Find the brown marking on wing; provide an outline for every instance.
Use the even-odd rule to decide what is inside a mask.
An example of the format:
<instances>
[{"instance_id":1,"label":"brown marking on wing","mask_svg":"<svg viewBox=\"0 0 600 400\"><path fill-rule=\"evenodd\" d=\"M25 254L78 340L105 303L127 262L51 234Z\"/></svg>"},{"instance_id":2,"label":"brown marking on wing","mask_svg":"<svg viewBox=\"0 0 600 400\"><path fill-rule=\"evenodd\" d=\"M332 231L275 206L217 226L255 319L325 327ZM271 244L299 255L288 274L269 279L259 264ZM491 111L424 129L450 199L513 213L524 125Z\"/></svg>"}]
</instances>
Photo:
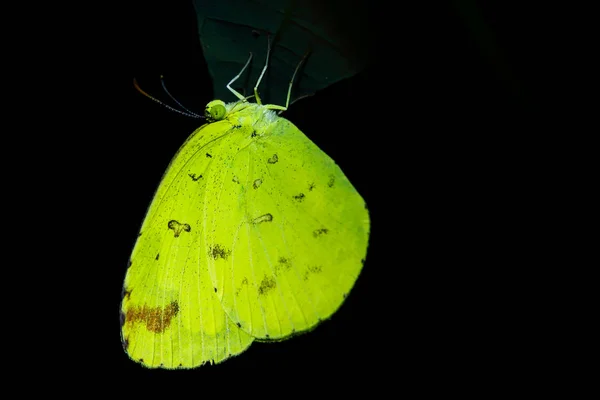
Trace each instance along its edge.
<instances>
[{"instance_id":1,"label":"brown marking on wing","mask_svg":"<svg viewBox=\"0 0 600 400\"><path fill-rule=\"evenodd\" d=\"M133 306L127 310L125 318L125 324L143 323L148 331L156 333L162 333L169 327L172 320L179 312L179 307L178 302L174 301L163 308L161 307L148 307L147 305L139 306Z\"/></svg>"}]
</instances>

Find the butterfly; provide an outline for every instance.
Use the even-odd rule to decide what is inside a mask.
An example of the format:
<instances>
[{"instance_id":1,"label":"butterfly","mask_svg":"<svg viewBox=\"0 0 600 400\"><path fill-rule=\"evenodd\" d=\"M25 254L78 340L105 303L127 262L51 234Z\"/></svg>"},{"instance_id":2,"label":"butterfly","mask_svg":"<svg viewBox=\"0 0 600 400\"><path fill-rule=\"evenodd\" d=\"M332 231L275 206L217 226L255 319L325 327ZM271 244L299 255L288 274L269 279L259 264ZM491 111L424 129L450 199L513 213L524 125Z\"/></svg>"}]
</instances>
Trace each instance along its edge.
<instances>
[{"instance_id":1,"label":"butterfly","mask_svg":"<svg viewBox=\"0 0 600 400\"><path fill-rule=\"evenodd\" d=\"M312 329L335 313L354 285L365 262L370 232L370 220L366 203L337 164L292 123L277 114L288 109L292 85L300 64L291 79L285 106L263 104L257 89L267 68L270 49L269 45L267 61L254 89L254 103L230 87L248 67L252 54L242 70L226 86L239 100L228 104L218 99L207 103L204 115L206 123L194 131L176 153L163 176L145 217L131 255L124 282L120 313L123 348L130 358L148 368L193 368L208 363L219 363L246 350L253 341L279 341Z\"/></svg>"}]
</instances>

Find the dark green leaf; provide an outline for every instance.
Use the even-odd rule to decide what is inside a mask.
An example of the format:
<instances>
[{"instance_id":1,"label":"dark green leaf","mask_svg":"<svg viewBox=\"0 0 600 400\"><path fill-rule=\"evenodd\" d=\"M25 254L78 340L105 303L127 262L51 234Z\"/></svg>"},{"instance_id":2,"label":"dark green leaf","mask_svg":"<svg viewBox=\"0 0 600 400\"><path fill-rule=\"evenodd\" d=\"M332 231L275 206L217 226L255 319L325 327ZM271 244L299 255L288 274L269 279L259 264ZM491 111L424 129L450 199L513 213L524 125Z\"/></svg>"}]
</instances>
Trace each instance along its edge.
<instances>
[{"instance_id":1,"label":"dark green leaf","mask_svg":"<svg viewBox=\"0 0 600 400\"><path fill-rule=\"evenodd\" d=\"M251 52L253 56L249 69L231 86L247 97L252 95L254 86L266 62L268 33L272 44L269 66L259 88L259 94L265 103L284 105L290 81L295 69L305 54L310 54L298 73L291 100L317 91L345 78L353 76L367 64L368 29L363 21L367 20L363 2L354 4L350 1L332 0L328 1L312 0L194 0L197 13L199 34L205 58L213 81L215 98L234 102L235 97L226 87L227 83L241 71Z\"/></svg>"}]
</instances>

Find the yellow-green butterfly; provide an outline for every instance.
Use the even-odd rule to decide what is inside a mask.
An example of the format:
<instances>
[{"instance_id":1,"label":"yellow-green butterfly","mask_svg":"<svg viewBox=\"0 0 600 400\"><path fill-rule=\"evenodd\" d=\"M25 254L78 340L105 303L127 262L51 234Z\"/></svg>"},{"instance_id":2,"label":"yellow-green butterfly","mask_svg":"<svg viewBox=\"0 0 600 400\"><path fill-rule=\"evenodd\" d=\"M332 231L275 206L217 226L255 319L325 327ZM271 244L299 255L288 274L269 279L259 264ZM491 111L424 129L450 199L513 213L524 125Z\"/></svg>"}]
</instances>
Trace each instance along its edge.
<instances>
[{"instance_id":1,"label":"yellow-green butterfly","mask_svg":"<svg viewBox=\"0 0 600 400\"><path fill-rule=\"evenodd\" d=\"M133 250L125 278L121 308L121 335L124 349L131 359L149 368L192 368L207 363L218 363L243 352L255 340L281 340L310 329L331 316L340 306L358 278L366 256L370 227L370 220L365 202L337 165L293 124L274 113L288 108L292 84L289 88L285 107L261 103L257 88L266 70L265 66L254 90L255 104L230 87L249 64L250 58L243 69L227 86L240 100L229 104L219 100L209 102L204 113L208 122L192 133L171 161L149 207Z\"/></svg>"}]
</instances>

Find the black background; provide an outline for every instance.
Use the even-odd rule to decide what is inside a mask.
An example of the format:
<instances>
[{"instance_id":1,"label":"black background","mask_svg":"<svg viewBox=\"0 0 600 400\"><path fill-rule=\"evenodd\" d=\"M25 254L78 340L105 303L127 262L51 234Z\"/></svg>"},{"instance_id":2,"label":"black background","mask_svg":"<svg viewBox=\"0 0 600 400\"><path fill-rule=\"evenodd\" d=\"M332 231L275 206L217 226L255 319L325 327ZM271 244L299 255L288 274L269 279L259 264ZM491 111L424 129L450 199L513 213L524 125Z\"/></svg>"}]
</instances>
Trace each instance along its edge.
<instances>
[{"instance_id":1,"label":"black background","mask_svg":"<svg viewBox=\"0 0 600 400\"><path fill-rule=\"evenodd\" d=\"M393 12L379 4L366 19L364 39L373 43L371 66L360 74L293 105L284 115L338 163L369 205L372 226L367 261L352 293L337 313L311 333L278 343L254 343L247 351L218 365L187 371L147 370L129 359L121 347L119 331L119 303L127 262L147 207L171 157L200 122L169 111L139 94L132 86L134 76L145 90L160 98L160 77L163 73L169 91L190 110L201 111L212 98L212 86L198 39L193 6L185 2L159 2L155 5L135 1L131 8L127 55L114 66L131 74L123 78L124 95L113 102L123 105L123 118L111 120L104 139L113 141L104 161L111 166L110 178L103 181L108 208L119 218L103 221L109 233L103 239L103 274L110 274L109 297L104 303L107 317L99 340L110 360L105 366L122 378L146 385L189 381L210 383L224 392L236 386L235 373L264 377L238 395L257 389L268 395L270 377L284 373L291 382L307 386L322 384L331 386L366 383L375 388L390 375L405 381L426 382L429 376L455 376L457 369L468 371L482 359L493 357L497 349L463 352L466 343L478 343L489 327L472 323L478 313L464 313L478 299L464 295L460 287L474 275L470 265L476 264L481 245L477 236L489 220L469 217L493 196L486 184L496 172L485 168L511 131L534 102L529 87L532 74L524 60L523 43L514 38L524 29L509 8L478 5L485 25L493 32L502 59L488 57L466 19L458 1L423 7L401 5Z\"/></svg>"}]
</instances>

